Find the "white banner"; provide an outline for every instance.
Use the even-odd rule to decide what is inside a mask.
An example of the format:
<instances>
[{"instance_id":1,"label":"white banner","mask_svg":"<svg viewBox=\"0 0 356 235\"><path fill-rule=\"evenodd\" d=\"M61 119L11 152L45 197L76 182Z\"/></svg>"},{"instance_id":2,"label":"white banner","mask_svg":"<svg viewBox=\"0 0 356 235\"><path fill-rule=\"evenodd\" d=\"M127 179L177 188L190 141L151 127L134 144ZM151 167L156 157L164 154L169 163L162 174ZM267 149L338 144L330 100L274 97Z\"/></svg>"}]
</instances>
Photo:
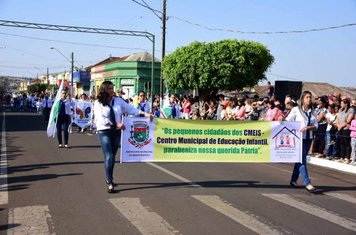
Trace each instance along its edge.
<instances>
[{"instance_id":1,"label":"white banner","mask_svg":"<svg viewBox=\"0 0 356 235\"><path fill-rule=\"evenodd\" d=\"M80 127L83 128L89 127L91 123L92 111L92 106L91 102L87 101L76 101L75 104L74 123Z\"/></svg>"}]
</instances>

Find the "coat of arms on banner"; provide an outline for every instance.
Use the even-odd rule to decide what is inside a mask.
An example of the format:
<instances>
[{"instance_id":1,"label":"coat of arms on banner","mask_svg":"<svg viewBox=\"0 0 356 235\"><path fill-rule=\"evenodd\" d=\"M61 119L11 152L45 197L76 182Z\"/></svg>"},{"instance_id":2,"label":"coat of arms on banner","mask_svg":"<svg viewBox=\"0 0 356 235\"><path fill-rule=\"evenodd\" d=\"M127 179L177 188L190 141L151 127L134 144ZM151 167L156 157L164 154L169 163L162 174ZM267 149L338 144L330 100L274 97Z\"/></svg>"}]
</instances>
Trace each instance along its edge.
<instances>
[{"instance_id":1,"label":"coat of arms on banner","mask_svg":"<svg viewBox=\"0 0 356 235\"><path fill-rule=\"evenodd\" d=\"M134 121L132 126L131 124L130 134L130 138L128 139L130 143L131 144L137 148L141 148L151 142L151 140L149 134L149 126L146 121L135 121Z\"/></svg>"}]
</instances>

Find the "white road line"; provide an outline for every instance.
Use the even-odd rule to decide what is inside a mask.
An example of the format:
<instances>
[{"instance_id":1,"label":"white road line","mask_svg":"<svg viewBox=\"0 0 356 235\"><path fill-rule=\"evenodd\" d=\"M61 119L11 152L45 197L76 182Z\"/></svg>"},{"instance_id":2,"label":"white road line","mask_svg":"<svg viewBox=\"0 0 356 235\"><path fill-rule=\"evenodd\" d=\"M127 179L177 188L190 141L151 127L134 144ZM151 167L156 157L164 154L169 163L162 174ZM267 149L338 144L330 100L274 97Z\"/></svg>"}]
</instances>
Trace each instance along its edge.
<instances>
[{"instance_id":1,"label":"white road line","mask_svg":"<svg viewBox=\"0 0 356 235\"><path fill-rule=\"evenodd\" d=\"M204 189L203 187L195 183L190 180L178 175L179 174L175 174L175 173L168 170L162 167L150 162L145 163L153 167L154 167L159 170L179 180L183 182L191 185L191 186L199 188Z\"/></svg>"},{"instance_id":2,"label":"white road line","mask_svg":"<svg viewBox=\"0 0 356 235\"><path fill-rule=\"evenodd\" d=\"M255 232L259 234L284 234L277 230L272 228L266 224L258 220L256 216L248 214L233 207L221 199L217 196L213 195L193 195L191 196L206 205L214 209L235 221L240 224Z\"/></svg>"},{"instance_id":3,"label":"white road line","mask_svg":"<svg viewBox=\"0 0 356 235\"><path fill-rule=\"evenodd\" d=\"M351 195L338 193L327 192L323 194L342 200L355 204L356 204L356 198L352 196Z\"/></svg>"},{"instance_id":4,"label":"white road line","mask_svg":"<svg viewBox=\"0 0 356 235\"><path fill-rule=\"evenodd\" d=\"M42 206L33 206L14 208L9 209L8 228L7 235L22 234L39 234L44 235L55 234L54 229L53 223L49 211L48 206ZM51 232L50 230L51 227Z\"/></svg>"},{"instance_id":5,"label":"white road line","mask_svg":"<svg viewBox=\"0 0 356 235\"><path fill-rule=\"evenodd\" d=\"M264 196L283 203L289 206L293 207L302 211L318 217L320 218L336 224L353 231L356 231L356 222L351 219L341 217L341 216L335 213L326 210L326 209L313 205L294 199L289 196L285 194L261 194Z\"/></svg>"},{"instance_id":6,"label":"white road line","mask_svg":"<svg viewBox=\"0 0 356 235\"><path fill-rule=\"evenodd\" d=\"M158 235L162 234L169 235L174 235L180 232L176 230L167 222L159 215L155 212L154 212L149 208L142 205L139 198L114 198L109 200L119 211L122 215L128 219L143 235L154 235L154 234Z\"/></svg>"},{"instance_id":7,"label":"white road line","mask_svg":"<svg viewBox=\"0 0 356 235\"><path fill-rule=\"evenodd\" d=\"M86 133L86 135L91 136L92 136L94 135L90 133Z\"/></svg>"},{"instance_id":8,"label":"white road line","mask_svg":"<svg viewBox=\"0 0 356 235\"><path fill-rule=\"evenodd\" d=\"M2 131L1 149L0 164L0 205L4 205L8 204L8 193L7 174L7 156L6 137L6 132L5 127L6 129L5 120L5 112L3 112Z\"/></svg>"}]
</instances>

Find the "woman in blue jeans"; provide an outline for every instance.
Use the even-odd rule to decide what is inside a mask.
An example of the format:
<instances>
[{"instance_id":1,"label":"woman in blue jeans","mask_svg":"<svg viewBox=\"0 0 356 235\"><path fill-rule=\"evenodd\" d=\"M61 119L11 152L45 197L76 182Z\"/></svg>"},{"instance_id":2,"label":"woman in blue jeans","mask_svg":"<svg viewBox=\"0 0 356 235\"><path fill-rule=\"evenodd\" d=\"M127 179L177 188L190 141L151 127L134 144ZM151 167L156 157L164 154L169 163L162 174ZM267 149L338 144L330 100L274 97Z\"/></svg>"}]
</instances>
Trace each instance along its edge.
<instances>
[{"instance_id":1,"label":"woman in blue jeans","mask_svg":"<svg viewBox=\"0 0 356 235\"><path fill-rule=\"evenodd\" d=\"M94 104L94 115L97 128L99 141L104 155L104 162L106 181L108 188L108 192L112 193L114 190L113 173L115 162L115 157L120 144L121 130L126 129L122 122L122 115L127 114L136 116L143 115L151 119L152 115L135 108L127 103L121 98L114 96L114 90L113 83L109 81L104 81L99 88L99 93Z\"/></svg>"},{"instance_id":2,"label":"woman in blue jeans","mask_svg":"<svg viewBox=\"0 0 356 235\"><path fill-rule=\"evenodd\" d=\"M308 91L304 91L301 96L297 107L292 108L291 112L289 114L285 119L287 121L301 121L301 130L303 138L302 141L302 163L295 163L293 171L290 182L290 186L294 188L298 187L297 181L300 173L301 177L302 175L304 185L305 185L307 191L313 192L317 189L311 184L311 181L308 175L307 166L307 155L309 151L312 142L313 136L313 132L317 129L318 125L315 113L312 107L312 94Z\"/></svg>"}]
</instances>

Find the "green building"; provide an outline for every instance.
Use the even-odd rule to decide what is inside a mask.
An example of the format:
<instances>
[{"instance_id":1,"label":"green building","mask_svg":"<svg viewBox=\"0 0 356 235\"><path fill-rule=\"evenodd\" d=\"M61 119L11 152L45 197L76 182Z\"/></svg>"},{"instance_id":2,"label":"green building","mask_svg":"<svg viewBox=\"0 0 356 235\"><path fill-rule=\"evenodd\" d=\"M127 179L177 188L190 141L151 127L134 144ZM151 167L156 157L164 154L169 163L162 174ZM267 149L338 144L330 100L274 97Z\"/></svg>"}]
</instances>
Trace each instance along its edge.
<instances>
[{"instance_id":1,"label":"green building","mask_svg":"<svg viewBox=\"0 0 356 235\"><path fill-rule=\"evenodd\" d=\"M128 98L133 96L142 90L151 96L151 77L152 59L152 55L147 52L143 52L139 53L135 53L131 55L122 57L111 57L91 67L91 89L97 94L99 87L103 81L111 81L115 87L115 92L122 88L125 93L124 98ZM159 94L160 90L161 63L156 58L154 64L153 89L153 94Z\"/></svg>"}]
</instances>

